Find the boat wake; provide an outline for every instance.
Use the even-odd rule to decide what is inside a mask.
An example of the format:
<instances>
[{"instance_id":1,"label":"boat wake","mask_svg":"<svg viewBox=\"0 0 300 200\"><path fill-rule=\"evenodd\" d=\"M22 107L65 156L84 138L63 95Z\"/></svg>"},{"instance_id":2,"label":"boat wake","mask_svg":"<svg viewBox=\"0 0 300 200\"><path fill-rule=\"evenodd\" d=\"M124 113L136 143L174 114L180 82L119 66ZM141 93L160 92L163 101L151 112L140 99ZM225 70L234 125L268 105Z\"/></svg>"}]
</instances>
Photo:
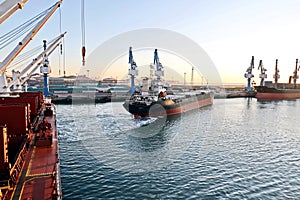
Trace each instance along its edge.
<instances>
[{"instance_id":1,"label":"boat wake","mask_svg":"<svg viewBox=\"0 0 300 200\"><path fill-rule=\"evenodd\" d=\"M158 118L150 117L146 117L148 118L140 118L135 120L137 128L144 126L148 126L150 124L155 122Z\"/></svg>"}]
</instances>

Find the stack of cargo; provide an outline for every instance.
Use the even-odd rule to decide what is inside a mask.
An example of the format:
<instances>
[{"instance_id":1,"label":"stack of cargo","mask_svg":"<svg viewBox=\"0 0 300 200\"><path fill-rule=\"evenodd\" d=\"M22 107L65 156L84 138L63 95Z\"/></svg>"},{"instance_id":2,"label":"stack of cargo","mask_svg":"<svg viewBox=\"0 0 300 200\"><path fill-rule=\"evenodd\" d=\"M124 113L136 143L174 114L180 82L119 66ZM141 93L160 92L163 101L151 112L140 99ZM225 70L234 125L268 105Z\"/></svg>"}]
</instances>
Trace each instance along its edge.
<instances>
[{"instance_id":1,"label":"stack of cargo","mask_svg":"<svg viewBox=\"0 0 300 200\"><path fill-rule=\"evenodd\" d=\"M7 131L7 127L5 126L0 126L0 188L6 188L8 185L9 175L9 171L8 150L8 146Z\"/></svg>"},{"instance_id":2,"label":"stack of cargo","mask_svg":"<svg viewBox=\"0 0 300 200\"><path fill-rule=\"evenodd\" d=\"M20 172L23 164L23 159L22 154L24 154L26 150L26 143L28 143L28 135L32 132L33 128L37 124L38 120L38 116L42 107L43 99L42 93L20 93L9 96L1 97L0 100L0 190L11 185L13 178L19 177L19 174L15 174Z\"/></svg>"}]
</instances>

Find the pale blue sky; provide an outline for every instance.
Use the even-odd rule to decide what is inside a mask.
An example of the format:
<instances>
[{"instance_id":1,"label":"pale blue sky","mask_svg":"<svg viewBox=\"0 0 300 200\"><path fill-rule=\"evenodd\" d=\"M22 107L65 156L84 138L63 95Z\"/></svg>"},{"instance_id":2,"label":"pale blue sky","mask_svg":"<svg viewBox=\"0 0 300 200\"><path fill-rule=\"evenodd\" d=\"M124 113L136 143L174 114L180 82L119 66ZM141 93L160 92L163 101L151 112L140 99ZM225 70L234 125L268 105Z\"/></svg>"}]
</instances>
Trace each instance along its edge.
<instances>
[{"instance_id":1,"label":"pale blue sky","mask_svg":"<svg viewBox=\"0 0 300 200\"><path fill-rule=\"evenodd\" d=\"M189 0L180 1L168 0L161 1L157 0L148 1L144 0L137 1L131 0L126 1L122 0L109 1L99 0L85 0L86 16L86 40L87 56L100 45L112 37L128 31L146 28L160 28L175 31L188 37L200 45L208 54L215 64L224 82L231 83L235 82L242 83L247 81L242 77L250 63L251 55L255 56L255 65L257 69L259 58L263 60L264 65L268 70L268 80L272 80L274 71L275 59L279 58L279 68L281 72L281 82L286 82L294 69L295 58L300 58L300 39L299 35L300 7L300 1L294 0L279 1L273 0L259 0L255 1L239 0L217 0L213 1ZM62 19L62 31L68 32L65 38L66 48L66 61L67 73L77 73L81 65L81 37L80 8L81 0L64 0L61 7ZM23 10L19 11L0 27L0 35L54 4L56 0L29 0ZM59 14L58 10L38 34L30 46L35 47L44 39L51 39L59 35ZM57 62L57 55L51 57L54 75L58 73ZM0 52L0 59L3 59L6 52L13 48L7 48ZM255 69L255 77L258 78L258 71Z\"/></svg>"}]
</instances>

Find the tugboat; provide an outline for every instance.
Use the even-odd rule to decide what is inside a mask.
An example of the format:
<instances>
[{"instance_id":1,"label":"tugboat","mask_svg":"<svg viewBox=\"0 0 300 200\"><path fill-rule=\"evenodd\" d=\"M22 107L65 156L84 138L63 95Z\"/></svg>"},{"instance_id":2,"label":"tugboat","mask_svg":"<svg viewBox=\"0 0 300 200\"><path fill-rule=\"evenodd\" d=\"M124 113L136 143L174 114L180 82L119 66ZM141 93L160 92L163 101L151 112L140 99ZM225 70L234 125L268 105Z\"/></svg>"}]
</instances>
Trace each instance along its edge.
<instances>
[{"instance_id":1,"label":"tugboat","mask_svg":"<svg viewBox=\"0 0 300 200\"><path fill-rule=\"evenodd\" d=\"M135 90L135 87L132 83L132 95L128 101L127 99L123 105L125 109L129 112L134 115L135 118L143 117L148 117L169 116L176 115L200 108L206 106L213 104L213 95L210 91L206 90L197 90L175 94L173 92L169 92L166 87L161 84L161 76L164 76L163 65L159 61L157 50L155 48L154 57L154 64L156 67L155 75L157 76L157 79L152 81L147 94L141 94L141 92ZM130 47L129 54L129 60L131 67L129 71L129 75L131 75L132 79L138 74L136 68L136 64L133 60L131 48ZM134 81L131 82L134 83Z\"/></svg>"}]
</instances>

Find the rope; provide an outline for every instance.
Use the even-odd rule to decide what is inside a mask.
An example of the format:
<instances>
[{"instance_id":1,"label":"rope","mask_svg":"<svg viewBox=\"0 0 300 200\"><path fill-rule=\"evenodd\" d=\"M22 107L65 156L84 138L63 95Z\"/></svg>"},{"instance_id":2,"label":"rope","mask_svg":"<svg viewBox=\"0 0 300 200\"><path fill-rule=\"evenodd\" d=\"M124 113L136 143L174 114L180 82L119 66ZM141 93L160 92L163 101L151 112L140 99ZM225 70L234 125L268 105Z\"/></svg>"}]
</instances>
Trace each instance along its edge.
<instances>
[{"instance_id":1,"label":"rope","mask_svg":"<svg viewBox=\"0 0 300 200\"><path fill-rule=\"evenodd\" d=\"M81 0L81 20L82 34L82 46L85 46L85 21L84 6L84 0Z\"/></svg>"},{"instance_id":2,"label":"rope","mask_svg":"<svg viewBox=\"0 0 300 200\"><path fill-rule=\"evenodd\" d=\"M15 41L16 39L21 37L22 36L30 30L36 25L38 20L45 16L50 10L53 6L51 6L51 7L25 22L12 30L5 34L0 37L0 50L4 48L8 45Z\"/></svg>"},{"instance_id":3,"label":"rope","mask_svg":"<svg viewBox=\"0 0 300 200\"><path fill-rule=\"evenodd\" d=\"M62 43L61 43L58 49L59 66L59 68L58 66L59 70L58 73L60 77L61 73L61 63L62 47ZM61 9L59 6L59 32L61 35L62 31L62 18Z\"/></svg>"},{"instance_id":4,"label":"rope","mask_svg":"<svg viewBox=\"0 0 300 200\"><path fill-rule=\"evenodd\" d=\"M32 60L36 55L39 51L43 50L43 46L41 45L38 46L19 55L10 65L7 69L11 69L12 67L16 68L20 68L19 69L25 65L23 64L29 60L29 59ZM46 43L49 45L55 41L57 37Z\"/></svg>"},{"instance_id":5,"label":"rope","mask_svg":"<svg viewBox=\"0 0 300 200\"><path fill-rule=\"evenodd\" d=\"M85 63L85 56L86 52L85 43L85 20L84 5L84 0L81 0L81 23L82 39L82 64L84 67Z\"/></svg>"}]
</instances>

